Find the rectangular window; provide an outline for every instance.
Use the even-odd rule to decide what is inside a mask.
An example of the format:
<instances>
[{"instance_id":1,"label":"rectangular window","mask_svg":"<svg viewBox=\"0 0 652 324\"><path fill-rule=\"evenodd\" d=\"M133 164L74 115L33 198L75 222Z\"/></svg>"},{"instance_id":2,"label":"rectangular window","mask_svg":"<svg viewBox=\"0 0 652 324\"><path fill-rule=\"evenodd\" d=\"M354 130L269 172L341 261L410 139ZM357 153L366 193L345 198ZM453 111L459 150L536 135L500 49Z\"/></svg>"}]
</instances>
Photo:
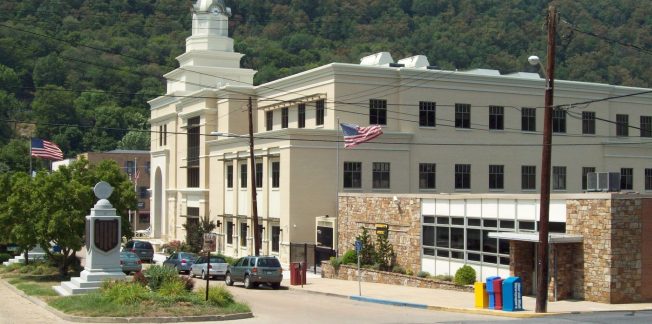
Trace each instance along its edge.
<instances>
[{"instance_id":1,"label":"rectangular window","mask_svg":"<svg viewBox=\"0 0 652 324\"><path fill-rule=\"evenodd\" d=\"M522 166L522 190L535 190L536 188L536 166Z\"/></svg>"},{"instance_id":2,"label":"rectangular window","mask_svg":"<svg viewBox=\"0 0 652 324\"><path fill-rule=\"evenodd\" d=\"M436 163L419 163L419 189L436 189Z\"/></svg>"},{"instance_id":3,"label":"rectangular window","mask_svg":"<svg viewBox=\"0 0 652 324\"><path fill-rule=\"evenodd\" d=\"M645 190L652 190L652 169L648 168L646 168L645 171Z\"/></svg>"},{"instance_id":4,"label":"rectangular window","mask_svg":"<svg viewBox=\"0 0 652 324\"><path fill-rule=\"evenodd\" d=\"M564 166L553 166L552 173L553 171L553 180L552 178L553 186L553 190L566 190L566 167Z\"/></svg>"},{"instance_id":5,"label":"rectangular window","mask_svg":"<svg viewBox=\"0 0 652 324\"><path fill-rule=\"evenodd\" d=\"M616 123L617 121L616 128L616 135L619 136L628 136L629 130L628 115L622 114L617 114L616 117Z\"/></svg>"},{"instance_id":6,"label":"rectangular window","mask_svg":"<svg viewBox=\"0 0 652 324\"><path fill-rule=\"evenodd\" d=\"M583 113L582 111L582 134L595 134L595 112L584 111Z\"/></svg>"},{"instance_id":7,"label":"rectangular window","mask_svg":"<svg viewBox=\"0 0 652 324\"><path fill-rule=\"evenodd\" d=\"M272 162L272 188L279 188L280 186L280 162Z\"/></svg>"},{"instance_id":8,"label":"rectangular window","mask_svg":"<svg viewBox=\"0 0 652 324\"><path fill-rule=\"evenodd\" d=\"M390 189L390 163L386 162L374 162L372 165L372 187L375 189Z\"/></svg>"},{"instance_id":9,"label":"rectangular window","mask_svg":"<svg viewBox=\"0 0 652 324\"><path fill-rule=\"evenodd\" d=\"M386 125L387 105L387 101L379 99L370 99L369 104L370 111L369 112L369 125Z\"/></svg>"},{"instance_id":10,"label":"rectangular window","mask_svg":"<svg viewBox=\"0 0 652 324\"><path fill-rule=\"evenodd\" d=\"M284 128L288 128L289 118L289 108L282 108L281 111L282 115L281 120L281 126L284 130Z\"/></svg>"},{"instance_id":11,"label":"rectangular window","mask_svg":"<svg viewBox=\"0 0 652 324\"><path fill-rule=\"evenodd\" d=\"M243 222L241 223L240 224L240 244L242 247L246 247L247 245L247 231L248 227L247 223Z\"/></svg>"},{"instance_id":12,"label":"rectangular window","mask_svg":"<svg viewBox=\"0 0 652 324\"><path fill-rule=\"evenodd\" d=\"M470 104L460 104L456 103L455 106L455 127L458 128L466 128L466 129L470 128L471 108Z\"/></svg>"},{"instance_id":13,"label":"rectangular window","mask_svg":"<svg viewBox=\"0 0 652 324\"><path fill-rule=\"evenodd\" d=\"M166 124L164 125L163 126L163 145L167 145L167 124Z\"/></svg>"},{"instance_id":14,"label":"rectangular window","mask_svg":"<svg viewBox=\"0 0 652 324\"><path fill-rule=\"evenodd\" d=\"M227 244L233 244L233 233L234 223L231 221L227 221L226 228L226 234Z\"/></svg>"},{"instance_id":15,"label":"rectangular window","mask_svg":"<svg viewBox=\"0 0 652 324\"><path fill-rule=\"evenodd\" d=\"M167 143L167 124L163 125L160 125L159 128L159 146L165 146Z\"/></svg>"},{"instance_id":16,"label":"rectangular window","mask_svg":"<svg viewBox=\"0 0 652 324\"><path fill-rule=\"evenodd\" d=\"M247 188L247 164L241 164L240 167L240 187L243 188Z\"/></svg>"},{"instance_id":17,"label":"rectangular window","mask_svg":"<svg viewBox=\"0 0 652 324\"><path fill-rule=\"evenodd\" d=\"M566 133L566 111L564 110L554 110L553 112L552 123L552 127L553 133Z\"/></svg>"},{"instance_id":18,"label":"rectangular window","mask_svg":"<svg viewBox=\"0 0 652 324\"><path fill-rule=\"evenodd\" d=\"M234 175L233 170L233 165L227 165L226 168L226 178L227 188L233 188L233 179Z\"/></svg>"},{"instance_id":19,"label":"rectangular window","mask_svg":"<svg viewBox=\"0 0 652 324\"><path fill-rule=\"evenodd\" d=\"M534 108L528 108L524 107L521 109L522 121L521 119L522 125L522 131L535 132L536 130L536 109Z\"/></svg>"},{"instance_id":20,"label":"rectangular window","mask_svg":"<svg viewBox=\"0 0 652 324\"><path fill-rule=\"evenodd\" d=\"M322 125L324 124L325 106L325 102L323 99L321 100L316 101L316 125Z\"/></svg>"},{"instance_id":21,"label":"rectangular window","mask_svg":"<svg viewBox=\"0 0 652 324\"><path fill-rule=\"evenodd\" d=\"M633 188L633 168L621 168L621 190L632 190Z\"/></svg>"},{"instance_id":22,"label":"rectangular window","mask_svg":"<svg viewBox=\"0 0 652 324\"><path fill-rule=\"evenodd\" d=\"M274 225L272 227L271 236L272 234L271 243L272 241L271 248L272 252L279 252L280 242L280 226Z\"/></svg>"},{"instance_id":23,"label":"rectangular window","mask_svg":"<svg viewBox=\"0 0 652 324\"><path fill-rule=\"evenodd\" d=\"M263 186L263 164L261 163L256 163L255 168L255 172L256 170L255 176L256 188L262 188Z\"/></svg>"},{"instance_id":24,"label":"rectangular window","mask_svg":"<svg viewBox=\"0 0 652 324\"><path fill-rule=\"evenodd\" d=\"M587 177L588 173L593 173L597 170L596 169L595 167L582 167L582 189L587 191L588 187Z\"/></svg>"},{"instance_id":25,"label":"rectangular window","mask_svg":"<svg viewBox=\"0 0 652 324\"><path fill-rule=\"evenodd\" d=\"M126 160L124 166L125 172L128 174L129 178L133 178L133 177L135 173L135 162L132 160Z\"/></svg>"},{"instance_id":26,"label":"rectangular window","mask_svg":"<svg viewBox=\"0 0 652 324\"><path fill-rule=\"evenodd\" d=\"M640 136L643 137L652 137L652 116L640 116Z\"/></svg>"},{"instance_id":27,"label":"rectangular window","mask_svg":"<svg viewBox=\"0 0 652 324\"><path fill-rule=\"evenodd\" d=\"M142 198L147 198L148 196L148 187L142 186L140 187L139 188L139 197Z\"/></svg>"},{"instance_id":28,"label":"rectangular window","mask_svg":"<svg viewBox=\"0 0 652 324\"><path fill-rule=\"evenodd\" d=\"M298 107L298 128L305 128L305 104L299 104Z\"/></svg>"},{"instance_id":29,"label":"rectangular window","mask_svg":"<svg viewBox=\"0 0 652 324\"><path fill-rule=\"evenodd\" d=\"M420 101L419 104L419 126L426 127L436 127L436 102L428 102Z\"/></svg>"},{"instance_id":30,"label":"rectangular window","mask_svg":"<svg viewBox=\"0 0 652 324\"><path fill-rule=\"evenodd\" d=\"M151 163L152 162L149 161L145 162L145 172L148 174L150 174L151 170Z\"/></svg>"},{"instance_id":31,"label":"rectangular window","mask_svg":"<svg viewBox=\"0 0 652 324\"><path fill-rule=\"evenodd\" d=\"M455 164L455 189L471 189L471 164Z\"/></svg>"},{"instance_id":32,"label":"rectangular window","mask_svg":"<svg viewBox=\"0 0 652 324\"><path fill-rule=\"evenodd\" d=\"M504 189L504 166L502 165L489 165L489 189Z\"/></svg>"},{"instance_id":33,"label":"rectangular window","mask_svg":"<svg viewBox=\"0 0 652 324\"><path fill-rule=\"evenodd\" d=\"M195 117L188 119L187 152L187 187L192 188L198 188L200 181L199 159L200 151L200 117Z\"/></svg>"},{"instance_id":34,"label":"rectangular window","mask_svg":"<svg viewBox=\"0 0 652 324\"><path fill-rule=\"evenodd\" d=\"M268 111L265 113L266 119L266 131L271 131L273 128L273 111Z\"/></svg>"},{"instance_id":35,"label":"rectangular window","mask_svg":"<svg viewBox=\"0 0 652 324\"><path fill-rule=\"evenodd\" d=\"M494 130L504 130L504 107L500 106L489 106L489 129Z\"/></svg>"},{"instance_id":36,"label":"rectangular window","mask_svg":"<svg viewBox=\"0 0 652 324\"><path fill-rule=\"evenodd\" d=\"M361 188L361 168L362 162L344 162L343 167L343 188Z\"/></svg>"}]
</instances>

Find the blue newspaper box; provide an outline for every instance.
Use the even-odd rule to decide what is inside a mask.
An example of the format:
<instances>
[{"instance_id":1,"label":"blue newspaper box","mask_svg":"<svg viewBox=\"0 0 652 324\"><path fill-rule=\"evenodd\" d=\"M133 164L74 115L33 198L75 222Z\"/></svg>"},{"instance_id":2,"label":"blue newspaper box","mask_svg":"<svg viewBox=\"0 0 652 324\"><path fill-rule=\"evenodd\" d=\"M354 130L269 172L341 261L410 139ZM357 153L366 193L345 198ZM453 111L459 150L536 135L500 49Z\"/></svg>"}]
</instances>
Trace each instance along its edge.
<instances>
[{"instance_id":1,"label":"blue newspaper box","mask_svg":"<svg viewBox=\"0 0 652 324\"><path fill-rule=\"evenodd\" d=\"M490 309L494 309L495 307L495 292L493 286L493 281L501 278L498 276L491 276L486 279L486 289L489 296L489 303L488 308Z\"/></svg>"},{"instance_id":2,"label":"blue newspaper box","mask_svg":"<svg viewBox=\"0 0 652 324\"><path fill-rule=\"evenodd\" d=\"M503 311L519 311L523 310L522 301L522 281L520 277L509 277L503 281L502 286L503 307Z\"/></svg>"}]
</instances>

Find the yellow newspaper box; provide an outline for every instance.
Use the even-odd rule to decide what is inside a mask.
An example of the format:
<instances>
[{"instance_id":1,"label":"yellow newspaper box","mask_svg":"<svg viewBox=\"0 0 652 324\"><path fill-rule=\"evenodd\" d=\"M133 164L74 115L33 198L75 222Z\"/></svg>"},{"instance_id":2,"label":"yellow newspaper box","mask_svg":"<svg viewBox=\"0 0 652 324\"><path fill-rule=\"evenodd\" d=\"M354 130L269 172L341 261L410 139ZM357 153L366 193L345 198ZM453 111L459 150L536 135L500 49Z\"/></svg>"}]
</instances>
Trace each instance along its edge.
<instances>
[{"instance_id":1,"label":"yellow newspaper box","mask_svg":"<svg viewBox=\"0 0 652 324\"><path fill-rule=\"evenodd\" d=\"M488 294L486 290L486 284L483 282L475 282L474 284L475 306L477 308L487 308L489 303L489 298Z\"/></svg>"}]
</instances>

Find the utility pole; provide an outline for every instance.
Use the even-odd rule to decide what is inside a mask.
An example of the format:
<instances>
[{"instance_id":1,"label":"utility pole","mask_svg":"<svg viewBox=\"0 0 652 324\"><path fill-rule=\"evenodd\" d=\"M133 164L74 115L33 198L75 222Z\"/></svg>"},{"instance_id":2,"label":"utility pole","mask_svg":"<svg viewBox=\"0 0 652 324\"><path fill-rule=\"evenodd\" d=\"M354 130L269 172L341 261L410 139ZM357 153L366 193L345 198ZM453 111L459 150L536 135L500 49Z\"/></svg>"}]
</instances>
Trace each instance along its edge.
<instances>
[{"instance_id":1,"label":"utility pole","mask_svg":"<svg viewBox=\"0 0 652 324\"><path fill-rule=\"evenodd\" d=\"M555 43L557 14L554 6L550 4L547 19L548 30L547 41L547 67L546 78L544 122L542 154L540 206L539 243L538 249L536 311L538 313L547 313L548 278L549 271L548 266L549 252L548 247L550 190L551 174L552 121L555 56Z\"/></svg>"},{"instance_id":2,"label":"utility pole","mask_svg":"<svg viewBox=\"0 0 652 324\"><path fill-rule=\"evenodd\" d=\"M256 169L254 153L253 123L252 102L252 98L249 96L248 103L249 134L250 157L251 187L252 212L252 216L254 244L254 255L259 257L260 243L261 243L258 222L257 202L256 183Z\"/></svg>"}]
</instances>

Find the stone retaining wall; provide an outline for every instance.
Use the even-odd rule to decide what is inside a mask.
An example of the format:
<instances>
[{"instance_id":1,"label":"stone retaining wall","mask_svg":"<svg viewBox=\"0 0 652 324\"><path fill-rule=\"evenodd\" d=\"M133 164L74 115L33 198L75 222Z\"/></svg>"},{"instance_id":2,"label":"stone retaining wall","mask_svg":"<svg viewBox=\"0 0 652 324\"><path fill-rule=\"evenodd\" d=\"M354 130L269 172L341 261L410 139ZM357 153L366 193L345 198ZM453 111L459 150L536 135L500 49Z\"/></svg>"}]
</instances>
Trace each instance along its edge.
<instances>
[{"instance_id":1,"label":"stone retaining wall","mask_svg":"<svg viewBox=\"0 0 652 324\"><path fill-rule=\"evenodd\" d=\"M361 281L365 282L369 282L398 285L413 287L424 288L442 289L469 292L473 292L473 286L462 286L449 282L406 275L396 273L386 272L369 269L362 269ZM326 261L321 263L322 269L322 278L346 280L353 281L358 281L357 271L357 267L345 265L341 265L338 271L334 270L330 262Z\"/></svg>"}]
</instances>

